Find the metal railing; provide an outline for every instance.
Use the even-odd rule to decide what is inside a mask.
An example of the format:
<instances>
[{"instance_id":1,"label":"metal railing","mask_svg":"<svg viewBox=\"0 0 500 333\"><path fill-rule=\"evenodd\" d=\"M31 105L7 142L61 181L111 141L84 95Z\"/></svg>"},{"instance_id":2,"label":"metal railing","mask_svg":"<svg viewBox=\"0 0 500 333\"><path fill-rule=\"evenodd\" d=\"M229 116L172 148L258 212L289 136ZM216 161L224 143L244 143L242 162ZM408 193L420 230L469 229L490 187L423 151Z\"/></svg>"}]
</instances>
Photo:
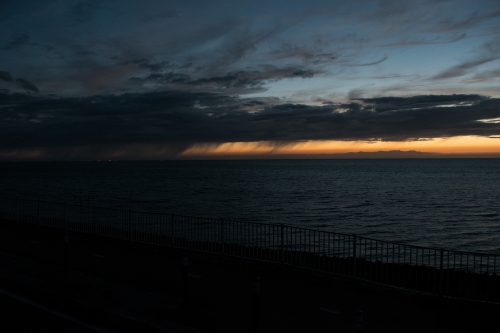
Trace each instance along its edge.
<instances>
[{"instance_id":1,"label":"metal railing","mask_svg":"<svg viewBox=\"0 0 500 333\"><path fill-rule=\"evenodd\" d=\"M257 223L146 212L23 199L0 198L0 218L80 232L139 242L263 261L271 262L360 279L407 290L463 299L500 304L499 275L500 255L416 246L394 242L384 241L354 235L309 229L276 224Z\"/></svg>"}]
</instances>

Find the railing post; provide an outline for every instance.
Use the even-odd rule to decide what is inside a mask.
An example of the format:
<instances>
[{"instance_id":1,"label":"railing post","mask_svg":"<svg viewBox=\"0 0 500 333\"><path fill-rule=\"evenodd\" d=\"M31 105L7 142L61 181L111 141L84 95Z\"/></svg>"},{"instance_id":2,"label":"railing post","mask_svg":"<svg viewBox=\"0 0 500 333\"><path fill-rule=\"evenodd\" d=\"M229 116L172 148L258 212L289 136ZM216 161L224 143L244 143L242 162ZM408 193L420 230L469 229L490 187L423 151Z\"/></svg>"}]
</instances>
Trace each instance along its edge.
<instances>
[{"instance_id":1,"label":"railing post","mask_svg":"<svg viewBox=\"0 0 500 333\"><path fill-rule=\"evenodd\" d=\"M94 204L93 214L93 218L94 232L94 236L97 236L97 209L95 205Z\"/></svg>"},{"instance_id":2,"label":"railing post","mask_svg":"<svg viewBox=\"0 0 500 333\"><path fill-rule=\"evenodd\" d=\"M284 244L285 246L284 237L284 224L282 224L280 225L281 233L281 246L280 259L282 264L284 264L285 260L284 259Z\"/></svg>"},{"instance_id":3,"label":"railing post","mask_svg":"<svg viewBox=\"0 0 500 333\"><path fill-rule=\"evenodd\" d=\"M224 232L224 220L225 219L221 218L220 223L220 244L221 242L220 250L223 257L225 254L224 241L225 243Z\"/></svg>"},{"instance_id":4,"label":"railing post","mask_svg":"<svg viewBox=\"0 0 500 333\"><path fill-rule=\"evenodd\" d=\"M63 203L63 218L64 228L67 233L68 227L66 217L66 203Z\"/></svg>"},{"instance_id":5,"label":"railing post","mask_svg":"<svg viewBox=\"0 0 500 333\"><path fill-rule=\"evenodd\" d=\"M69 271L69 262L68 245L68 241L69 243L68 236L68 232L66 229L63 237L64 249L64 267L65 271Z\"/></svg>"},{"instance_id":6,"label":"railing post","mask_svg":"<svg viewBox=\"0 0 500 333\"><path fill-rule=\"evenodd\" d=\"M171 223L170 236L171 244L171 248L174 248L174 215L172 212L171 216L171 220L170 218Z\"/></svg>"},{"instance_id":7,"label":"railing post","mask_svg":"<svg viewBox=\"0 0 500 333\"><path fill-rule=\"evenodd\" d=\"M64 240L64 269L67 273L69 270L69 263L68 244L68 230L65 230L64 233L63 242Z\"/></svg>"},{"instance_id":8,"label":"railing post","mask_svg":"<svg viewBox=\"0 0 500 333\"><path fill-rule=\"evenodd\" d=\"M259 305L260 283L260 280L257 276L254 280L253 285L253 333L258 333Z\"/></svg>"},{"instance_id":9,"label":"railing post","mask_svg":"<svg viewBox=\"0 0 500 333\"><path fill-rule=\"evenodd\" d=\"M357 258L356 251L356 234L353 234L353 259L352 272L352 276L355 280L356 278L356 262Z\"/></svg>"},{"instance_id":10,"label":"railing post","mask_svg":"<svg viewBox=\"0 0 500 333\"><path fill-rule=\"evenodd\" d=\"M439 294L442 295L443 293L443 252L444 252L442 247L440 250L440 285Z\"/></svg>"},{"instance_id":11,"label":"railing post","mask_svg":"<svg viewBox=\"0 0 500 333\"><path fill-rule=\"evenodd\" d=\"M187 302L188 298L188 258L187 254L184 254L182 260L182 265L183 285L183 301L186 302Z\"/></svg>"},{"instance_id":12,"label":"railing post","mask_svg":"<svg viewBox=\"0 0 500 333\"><path fill-rule=\"evenodd\" d=\"M133 243L132 228L132 226L131 211L129 208L128 213L128 217L129 231L129 235L130 243Z\"/></svg>"},{"instance_id":13,"label":"railing post","mask_svg":"<svg viewBox=\"0 0 500 333\"><path fill-rule=\"evenodd\" d=\"M37 200L37 223L40 228L41 225L40 210L40 200Z\"/></svg>"},{"instance_id":14,"label":"railing post","mask_svg":"<svg viewBox=\"0 0 500 333\"><path fill-rule=\"evenodd\" d=\"M364 315L362 311L361 310L357 310L355 316L355 333L362 333L363 331L363 326L364 322L363 317Z\"/></svg>"}]
</instances>

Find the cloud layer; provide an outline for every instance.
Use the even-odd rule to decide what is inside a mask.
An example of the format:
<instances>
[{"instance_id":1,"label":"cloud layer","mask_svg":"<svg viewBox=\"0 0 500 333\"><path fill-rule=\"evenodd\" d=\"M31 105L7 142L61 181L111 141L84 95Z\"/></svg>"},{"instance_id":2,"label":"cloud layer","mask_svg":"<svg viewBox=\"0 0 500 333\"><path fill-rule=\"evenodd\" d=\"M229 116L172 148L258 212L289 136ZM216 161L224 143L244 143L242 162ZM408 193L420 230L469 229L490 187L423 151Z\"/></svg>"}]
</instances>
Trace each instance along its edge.
<instances>
[{"instance_id":1,"label":"cloud layer","mask_svg":"<svg viewBox=\"0 0 500 333\"><path fill-rule=\"evenodd\" d=\"M408 141L431 138L468 135L491 136L500 134L500 122L484 120L500 118L500 100L478 95L431 95L407 97L388 97L353 100L349 103L327 103L321 106L314 106L302 104L280 104L276 100L260 99L246 99L229 95L172 91L138 94L102 95L74 98L66 98L51 96L39 96L3 91L0 95L0 120L3 128L0 134L0 151L9 151L40 148L68 153L72 147L102 147L93 149L106 150L110 153L127 145L151 145L160 149L165 156L175 156L195 145L204 144L214 146L227 142L252 142L267 141L285 145L307 140Z\"/></svg>"}]
</instances>

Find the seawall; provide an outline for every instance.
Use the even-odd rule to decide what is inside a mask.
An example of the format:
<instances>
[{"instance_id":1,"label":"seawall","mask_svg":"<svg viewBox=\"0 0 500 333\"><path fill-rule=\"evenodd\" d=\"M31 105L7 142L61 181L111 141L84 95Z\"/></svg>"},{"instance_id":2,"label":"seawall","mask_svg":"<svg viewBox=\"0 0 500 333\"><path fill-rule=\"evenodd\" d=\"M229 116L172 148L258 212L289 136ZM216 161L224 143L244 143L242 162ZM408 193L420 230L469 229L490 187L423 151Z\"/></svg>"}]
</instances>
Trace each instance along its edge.
<instances>
[{"instance_id":1,"label":"seawall","mask_svg":"<svg viewBox=\"0 0 500 333\"><path fill-rule=\"evenodd\" d=\"M207 332L252 332L252 282L257 275L261 281L260 331L315 332L348 331L352 329L355 310L364 310L366 332L382 332L401 331L405 332L483 330L498 319L499 311L497 306L460 301L411 293L342 277L271 263L251 261L217 254L187 252L189 261L189 303L159 312L170 320ZM70 271L153 293L166 295L172 299L182 298L181 259L185 251L165 246L148 245L69 231L68 251ZM52 267L60 272L58 278L64 281L64 230L8 221L0 221L0 250L25 258L30 262ZM17 273L28 276L34 272L28 264ZM110 292L105 289L88 291L95 297ZM324 310L336 310L338 315Z\"/></svg>"}]
</instances>

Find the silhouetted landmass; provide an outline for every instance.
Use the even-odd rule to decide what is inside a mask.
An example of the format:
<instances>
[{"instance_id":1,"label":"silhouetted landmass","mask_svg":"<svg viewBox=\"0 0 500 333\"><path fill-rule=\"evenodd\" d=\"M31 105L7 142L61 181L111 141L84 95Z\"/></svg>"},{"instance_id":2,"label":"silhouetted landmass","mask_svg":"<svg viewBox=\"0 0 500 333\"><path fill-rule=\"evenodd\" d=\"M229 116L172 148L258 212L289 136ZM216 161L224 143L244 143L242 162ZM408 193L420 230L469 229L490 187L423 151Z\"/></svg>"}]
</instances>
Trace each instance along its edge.
<instances>
[{"instance_id":1,"label":"silhouetted landmass","mask_svg":"<svg viewBox=\"0 0 500 333\"><path fill-rule=\"evenodd\" d=\"M423 152L412 150L407 151L395 150L389 151L365 152L364 151L344 153L342 154L334 154L330 156L340 158L418 158L437 157L441 157L443 154L428 152Z\"/></svg>"},{"instance_id":2,"label":"silhouetted landmass","mask_svg":"<svg viewBox=\"0 0 500 333\"><path fill-rule=\"evenodd\" d=\"M208 157L208 159L385 159L408 158L445 158L452 157L456 158L465 157L473 157L475 156L463 155L452 155L428 152L423 152L412 150L409 151L394 150L390 151L364 152L364 151L344 153L322 154L269 154L247 155L212 155ZM207 159L208 156L184 156L178 159ZM476 156L479 157L491 157L489 156Z\"/></svg>"}]
</instances>

